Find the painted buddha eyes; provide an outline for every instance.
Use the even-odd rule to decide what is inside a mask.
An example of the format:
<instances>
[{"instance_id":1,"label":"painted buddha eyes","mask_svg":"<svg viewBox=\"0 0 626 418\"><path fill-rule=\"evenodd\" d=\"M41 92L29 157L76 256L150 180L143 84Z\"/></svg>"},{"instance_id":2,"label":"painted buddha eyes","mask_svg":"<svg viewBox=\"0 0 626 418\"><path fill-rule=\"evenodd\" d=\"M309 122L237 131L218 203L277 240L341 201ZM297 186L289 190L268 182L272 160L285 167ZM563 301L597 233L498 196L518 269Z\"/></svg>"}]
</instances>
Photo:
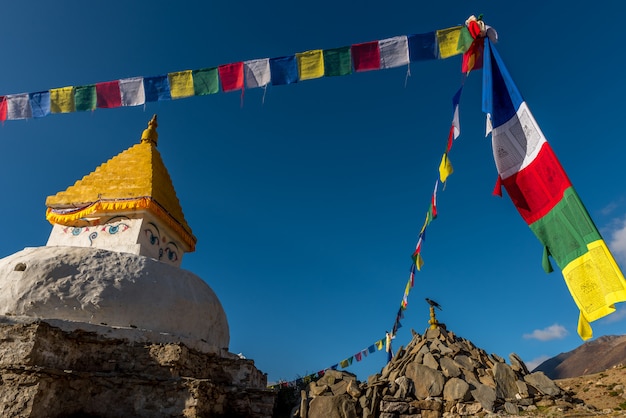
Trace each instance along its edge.
<instances>
[{"instance_id":1,"label":"painted buddha eyes","mask_svg":"<svg viewBox=\"0 0 626 418\"><path fill-rule=\"evenodd\" d=\"M161 247L161 242L159 230L154 223L150 222L148 225L151 227L144 230L150 244L159 246L159 252L158 259L162 260L164 256L171 262L175 262L178 261L178 257L179 249L176 243L172 241L168 242L164 247ZM165 243L166 238L163 238L163 243Z\"/></svg>"},{"instance_id":2,"label":"painted buddha eyes","mask_svg":"<svg viewBox=\"0 0 626 418\"><path fill-rule=\"evenodd\" d=\"M145 232L146 236L147 236L149 241L151 245L155 245L159 243L159 239L150 229L146 229Z\"/></svg>"}]
</instances>

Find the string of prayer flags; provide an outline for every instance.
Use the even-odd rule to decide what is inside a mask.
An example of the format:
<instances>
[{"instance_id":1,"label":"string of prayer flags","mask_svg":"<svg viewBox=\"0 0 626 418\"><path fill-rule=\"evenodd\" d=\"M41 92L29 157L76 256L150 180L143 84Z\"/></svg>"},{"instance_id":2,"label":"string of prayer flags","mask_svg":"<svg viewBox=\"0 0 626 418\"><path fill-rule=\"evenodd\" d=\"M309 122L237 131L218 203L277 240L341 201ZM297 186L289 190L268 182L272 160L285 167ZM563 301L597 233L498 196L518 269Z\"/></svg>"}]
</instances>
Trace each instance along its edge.
<instances>
[{"instance_id":1,"label":"string of prayer flags","mask_svg":"<svg viewBox=\"0 0 626 418\"><path fill-rule=\"evenodd\" d=\"M542 264L547 273L552 270L548 257L555 261L561 270L569 291L579 309L578 334L585 340L592 337L591 322L610 314L615 311L614 303L626 301L626 280L565 172L514 83L496 50L489 39L485 38L483 73L483 108L492 127L492 147L500 184L505 188L517 210L543 245Z\"/></svg>"},{"instance_id":2,"label":"string of prayer flags","mask_svg":"<svg viewBox=\"0 0 626 418\"><path fill-rule=\"evenodd\" d=\"M288 56L248 60L201 69L176 71L166 74L145 77L141 76L77 86L69 86L40 92L5 95L0 103L0 121L40 118L50 114L144 105L145 103L214 94L220 92L230 92L253 88L291 84L324 77L344 76L352 73L409 66L411 62L446 58L468 52L475 44L477 49L482 44L476 41L469 27L460 26L426 33L396 36L380 40L353 44L337 48L311 50ZM479 63L479 54L472 54L474 69ZM452 165L444 164L444 171Z\"/></svg>"},{"instance_id":3,"label":"string of prayer flags","mask_svg":"<svg viewBox=\"0 0 626 418\"><path fill-rule=\"evenodd\" d=\"M271 389L277 389L280 387L293 387L303 383L314 381L324 376L327 370L336 370L340 367L345 369L352 365L355 359L358 363L370 354L374 353L378 350L379 351L386 347L386 337L379 340L365 348L333 365L323 370L301 377L289 382L281 382L277 384L268 386Z\"/></svg>"}]
</instances>

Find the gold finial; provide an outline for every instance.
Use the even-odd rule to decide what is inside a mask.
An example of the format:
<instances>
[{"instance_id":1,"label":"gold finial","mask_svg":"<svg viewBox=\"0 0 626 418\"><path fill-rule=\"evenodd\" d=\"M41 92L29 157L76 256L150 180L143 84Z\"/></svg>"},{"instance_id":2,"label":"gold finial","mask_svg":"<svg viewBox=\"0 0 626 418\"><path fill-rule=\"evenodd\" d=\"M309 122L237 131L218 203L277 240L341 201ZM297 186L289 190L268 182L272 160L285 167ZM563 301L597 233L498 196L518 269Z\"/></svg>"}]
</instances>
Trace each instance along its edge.
<instances>
[{"instance_id":1,"label":"gold finial","mask_svg":"<svg viewBox=\"0 0 626 418\"><path fill-rule=\"evenodd\" d=\"M150 121L149 121L147 129L144 130L141 137L141 142L152 142L156 147L158 139L158 134L156 130L157 126L158 126L157 121L157 116L155 113Z\"/></svg>"},{"instance_id":2,"label":"gold finial","mask_svg":"<svg viewBox=\"0 0 626 418\"><path fill-rule=\"evenodd\" d=\"M426 302L430 305L430 318L428 322L429 324L431 329L435 329L438 328L440 323L437 320L435 314L435 307L441 310L442 310L441 306L435 301L428 298L425 298Z\"/></svg>"}]
</instances>

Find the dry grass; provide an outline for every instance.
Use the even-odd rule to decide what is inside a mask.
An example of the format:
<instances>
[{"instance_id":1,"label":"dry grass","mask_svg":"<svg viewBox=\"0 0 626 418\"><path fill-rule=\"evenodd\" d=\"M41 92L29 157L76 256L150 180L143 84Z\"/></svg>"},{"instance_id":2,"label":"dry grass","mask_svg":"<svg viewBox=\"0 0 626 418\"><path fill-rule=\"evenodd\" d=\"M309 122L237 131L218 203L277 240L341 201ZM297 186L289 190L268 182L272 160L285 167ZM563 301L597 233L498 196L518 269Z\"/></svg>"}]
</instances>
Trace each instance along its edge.
<instances>
[{"instance_id":1,"label":"dry grass","mask_svg":"<svg viewBox=\"0 0 626 418\"><path fill-rule=\"evenodd\" d=\"M584 401L586 405L592 406L609 416L626 416L626 367L620 366L599 373L571 378L555 380L558 385L565 390L572 391L575 397Z\"/></svg>"}]
</instances>

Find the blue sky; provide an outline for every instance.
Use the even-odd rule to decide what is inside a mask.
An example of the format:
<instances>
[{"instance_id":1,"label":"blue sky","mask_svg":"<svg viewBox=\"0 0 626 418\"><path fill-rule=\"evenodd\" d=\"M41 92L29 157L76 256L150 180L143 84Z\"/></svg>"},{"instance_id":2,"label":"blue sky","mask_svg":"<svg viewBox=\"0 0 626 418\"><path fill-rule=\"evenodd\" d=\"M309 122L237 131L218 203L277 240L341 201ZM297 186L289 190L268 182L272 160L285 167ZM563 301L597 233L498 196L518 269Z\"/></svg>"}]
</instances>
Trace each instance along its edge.
<instances>
[{"instance_id":1,"label":"blue sky","mask_svg":"<svg viewBox=\"0 0 626 418\"><path fill-rule=\"evenodd\" d=\"M253 359L270 381L289 380L329 367L371 345L392 327L404 290L412 253L430 198L451 120L451 99L461 82L460 55L446 60L413 63L405 86L406 67L269 87L263 103L263 90L246 90L242 107L239 93L223 93L141 106L48 116L37 120L7 121L0 129L0 181L4 196L0 214L4 220L0 258L30 246L44 246L51 228L45 219L45 197L63 190L101 163L136 143L153 113L159 114L159 149L170 172L187 219L198 239L197 252L185 256L182 266L205 279L221 299L230 323L231 351ZM620 124L624 111L622 4L606 3L528 1L521 3L479 1L356 3L321 1L305 5L282 0L261 4L244 0L235 7L227 2L125 2L113 0L101 7L77 1L9 3L3 7L0 30L3 47L0 95L27 92L214 66L248 59L274 57L441 29L463 23L470 14L484 13L486 22L499 31L498 52L623 270L626 263L626 195L622 161L626 148ZM578 313L559 271L547 276L541 268L542 248L508 199L491 196L497 175L481 109L481 72L469 76L461 101L461 134L449 156L456 170L439 196L439 217L430 225L423 249L424 267L419 274L393 348L409 343L412 328L421 333L428 327L428 296L444 306L438 317L451 331L502 357L514 351L529 363L573 349L582 343L576 332ZM626 307L622 303L615 314L593 323L594 337L625 333ZM348 368L364 380L385 365L385 353L378 352Z\"/></svg>"}]
</instances>

